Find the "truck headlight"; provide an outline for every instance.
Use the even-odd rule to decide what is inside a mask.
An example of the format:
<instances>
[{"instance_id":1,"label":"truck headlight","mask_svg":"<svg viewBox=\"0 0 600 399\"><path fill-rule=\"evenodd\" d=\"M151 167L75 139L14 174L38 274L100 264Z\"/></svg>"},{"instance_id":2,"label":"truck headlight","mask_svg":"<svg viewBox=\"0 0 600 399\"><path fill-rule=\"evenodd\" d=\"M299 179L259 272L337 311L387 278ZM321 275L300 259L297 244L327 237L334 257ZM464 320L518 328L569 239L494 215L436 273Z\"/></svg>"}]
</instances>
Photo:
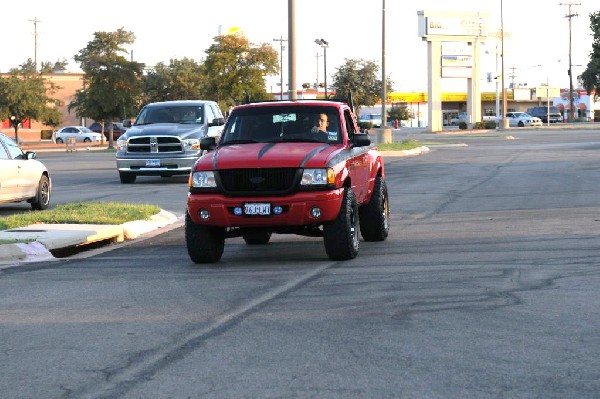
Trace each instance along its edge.
<instances>
[{"instance_id":1,"label":"truck headlight","mask_svg":"<svg viewBox=\"0 0 600 399\"><path fill-rule=\"evenodd\" d=\"M198 139L185 139L184 141L183 139L184 149L187 150L200 150L200 140Z\"/></svg>"},{"instance_id":2,"label":"truck headlight","mask_svg":"<svg viewBox=\"0 0 600 399\"><path fill-rule=\"evenodd\" d=\"M191 186L197 188L216 188L216 183L214 173L213 171L197 171L192 173Z\"/></svg>"},{"instance_id":3,"label":"truck headlight","mask_svg":"<svg viewBox=\"0 0 600 399\"><path fill-rule=\"evenodd\" d=\"M330 168L320 168L318 169L305 169L302 176L301 185L304 186L325 185L335 183L335 176L333 170Z\"/></svg>"},{"instance_id":4,"label":"truck headlight","mask_svg":"<svg viewBox=\"0 0 600 399\"><path fill-rule=\"evenodd\" d=\"M127 139L121 136L117 139L116 143L118 151L125 151L126 149Z\"/></svg>"}]
</instances>

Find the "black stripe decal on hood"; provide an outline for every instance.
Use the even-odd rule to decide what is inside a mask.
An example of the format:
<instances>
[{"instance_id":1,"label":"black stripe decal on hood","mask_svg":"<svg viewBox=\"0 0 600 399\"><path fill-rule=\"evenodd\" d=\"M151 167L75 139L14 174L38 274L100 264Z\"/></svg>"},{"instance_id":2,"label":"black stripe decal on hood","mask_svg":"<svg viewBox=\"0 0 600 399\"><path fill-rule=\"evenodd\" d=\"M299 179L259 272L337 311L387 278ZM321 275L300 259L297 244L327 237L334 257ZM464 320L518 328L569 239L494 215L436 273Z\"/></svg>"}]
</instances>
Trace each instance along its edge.
<instances>
[{"instance_id":1,"label":"black stripe decal on hood","mask_svg":"<svg viewBox=\"0 0 600 399\"><path fill-rule=\"evenodd\" d=\"M301 162L299 166L302 167L313 157L319 153L327 148L329 148L329 144L325 144L321 146L316 148L307 154L303 160Z\"/></svg>"},{"instance_id":2,"label":"black stripe decal on hood","mask_svg":"<svg viewBox=\"0 0 600 399\"><path fill-rule=\"evenodd\" d=\"M258 154L258 159L260 159L269 149L273 147L276 143L267 143L266 145L261 148Z\"/></svg>"}]
</instances>

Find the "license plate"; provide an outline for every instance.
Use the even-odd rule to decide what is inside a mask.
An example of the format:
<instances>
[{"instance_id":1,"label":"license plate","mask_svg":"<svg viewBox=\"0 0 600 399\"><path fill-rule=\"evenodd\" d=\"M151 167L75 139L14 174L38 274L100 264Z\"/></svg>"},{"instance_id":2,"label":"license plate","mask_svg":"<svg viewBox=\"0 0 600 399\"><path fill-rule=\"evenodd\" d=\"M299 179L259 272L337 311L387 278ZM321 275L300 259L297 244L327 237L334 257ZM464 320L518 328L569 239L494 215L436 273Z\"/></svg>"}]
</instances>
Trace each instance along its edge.
<instances>
[{"instance_id":1,"label":"license plate","mask_svg":"<svg viewBox=\"0 0 600 399\"><path fill-rule=\"evenodd\" d=\"M147 160L146 161L146 167L160 167L160 159L149 159Z\"/></svg>"},{"instance_id":2,"label":"license plate","mask_svg":"<svg viewBox=\"0 0 600 399\"><path fill-rule=\"evenodd\" d=\"M248 203L244 204L244 211L246 215L270 215L270 203Z\"/></svg>"}]
</instances>

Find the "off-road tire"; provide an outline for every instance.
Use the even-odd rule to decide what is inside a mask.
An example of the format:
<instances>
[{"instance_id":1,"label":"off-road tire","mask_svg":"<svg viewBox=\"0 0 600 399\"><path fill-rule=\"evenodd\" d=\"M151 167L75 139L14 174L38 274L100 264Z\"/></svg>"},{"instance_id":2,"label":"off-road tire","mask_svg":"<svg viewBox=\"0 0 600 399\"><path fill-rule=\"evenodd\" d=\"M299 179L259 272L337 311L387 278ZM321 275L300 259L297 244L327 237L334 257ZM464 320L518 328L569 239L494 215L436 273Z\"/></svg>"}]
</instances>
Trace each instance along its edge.
<instances>
[{"instance_id":1,"label":"off-road tire","mask_svg":"<svg viewBox=\"0 0 600 399\"><path fill-rule=\"evenodd\" d=\"M388 192L386 182L382 177L378 176L375 181L373 192L369 202L359 208L360 229L362 237L366 241L382 241L387 238L389 231L389 216L390 214Z\"/></svg>"},{"instance_id":2,"label":"off-road tire","mask_svg":"<svg viewBox=\"0 0 600 399\"><path fill-rule=\"evenodd\" d=\"M42 175L39 181L37 189L36 197L30 201L31 208L34 210L44 210L48 208L50 200L50 183L49 179L46 175Z\"/></svg>"},{"instance_id":3,"label":"off-road tire","mask_svg":"<svg viewBox=\"0 0 600 399\"><path fill-rule=\"evenodd\" d=\"M329 258L333 260L348 260L356 257L359 250L359 238L360 230L358 206L356 200L355 195L349 186L344 191L341 209L335 220L334 220L323 225L323 234L325 249Z\"/></svg>"},{"instance_id":4,"label":"off-road tire","mask_svg":"<svg viewBox=\"0 0 600 399\"><path fill-rule=\"evenodd\" d=\"M136 175L131 173L127 173L119 172L119 174L120 180L122 184L130 184L134 183L136 179Z\"/></svg>"},{"instance_id":5,"label":"off-road tire","mask_svg":"<svg viewBox=\"0 0 600 399\"><path fill-rule=\"evenodd\" d=\"M270 232L264 232L260 231L262 232L255 232L243 235L243 238L247 245L264 245L268 243L271 237L272 233Z\"/></svg>"},{"instance_id":6,"label":"off-road tire","mask_svg":"<svg viewBox=\"0 0 600 399\"><path fill-rule=\"evenodd\" d=\"M224 251L225 232L223 228L201 225L194 223L190 216L186 212L185 223L185 238L188 254L191 260L195 263L215 263L220 260Z\"/></svg>"}]
</instances>

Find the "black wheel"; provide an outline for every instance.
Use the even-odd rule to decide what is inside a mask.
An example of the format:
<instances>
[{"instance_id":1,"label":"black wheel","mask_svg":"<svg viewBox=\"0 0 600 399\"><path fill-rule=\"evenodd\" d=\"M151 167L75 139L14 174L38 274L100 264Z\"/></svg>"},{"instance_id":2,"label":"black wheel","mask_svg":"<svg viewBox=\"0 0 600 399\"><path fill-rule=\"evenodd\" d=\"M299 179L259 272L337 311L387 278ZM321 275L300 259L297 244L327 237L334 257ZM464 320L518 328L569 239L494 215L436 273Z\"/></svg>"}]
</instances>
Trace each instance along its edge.
<instances>
[{"instance_id":1,"label":"black wheel","mask_svg":"<svg viewBox=\"0 0 600 399\"><path fill-rule=\"evenodd\" d=\"M50 201L50 183L49 179L46 175L42 175L38 184L37 192L36 197L30 202L32 210L43 210L47 209Z\"/></svg>"},{"instance_id":2,"label":"black wheel","mask_svg":"<svg viewBox=\"0 0 600 399\"><path fill-rule=\"evenodd\" d=\"M185 237L187 249L189 256L194 263L217 263L221 258L224 250L225 232L223 228L209 226L199 225L193 222L190 216L186 212L185 225Z\"/></svg>"},{"instance_id":3,"label":"black wheel","mask_svg":"<svg viewBox=\"0 0 600 399\"><path fill-rule=\"evenodd\" d=\"M524 127L524 123L521 121L519 121L518 126L520 127Z\"/></svg>"},{"instance_id":4,"label":"black wheel","mask_svg":"<svg viewBox=\"0 0 600 399\"><path fill-rule=\"evenodd\" d=\"M359 208L359 215L361 235L365 241L382 241L387 238L389 231L389 217L390 213L387 186L385 180L381 177L376 177L374 188L370 201Z\"/></svg>"},{"instance_id":5,"label":"black wheel","mask_svg":"<svg viewBox=\"0 0 600 399\"><path fill-rule=\"evenodd\" d=\"M336 219L323 225L323 233L325 249L329 258L333 260L346 260L356 258L359 248L359 235L360 231L358 209L355 196L351 188L349 187L345 189L341 209Z\"/></svg>"},{"instance_id":6,"label":"black wheel","mask_svg":"<svg viewBox=\"0 0 600 399\"><path fill-rule=\"evenodd\" d=\"M56 138L56 140L55 140L57 144L63 144L63 142L62 138Z\"/></svg>"},{"instance_id":7,"label":"black wheel","mask_svg":"<svg viewBox=\"0 0 600 399\"><path fill-rule=\"evenodd\" d=\"M119 172L119 174L120 180L122 184L130 184L134 183L136 179L136 175L135 174Z\"/></svg>"},{"instance_id":8,"label":"black wheel","mask_svg":"<svg viewBox=\"0 0 600 399\"><path fill-rule=\"evenodd\" d=\"M83 142L87 143L91 142L91 139L86 137L87 138L84 138Z\"/></svg>"},{"instance_id":9,"label":"black wheel","mask_svg":"<svg viewBox=\"0 0 600 399\"><path fill-rule=\"evenodd\" d=\"M247 245L264 245L268 243L271 237L272 233L270 232L264 232L260 231L262 232L255 232L243 235L243 238Z\"/></svg>"}]
</instances>

